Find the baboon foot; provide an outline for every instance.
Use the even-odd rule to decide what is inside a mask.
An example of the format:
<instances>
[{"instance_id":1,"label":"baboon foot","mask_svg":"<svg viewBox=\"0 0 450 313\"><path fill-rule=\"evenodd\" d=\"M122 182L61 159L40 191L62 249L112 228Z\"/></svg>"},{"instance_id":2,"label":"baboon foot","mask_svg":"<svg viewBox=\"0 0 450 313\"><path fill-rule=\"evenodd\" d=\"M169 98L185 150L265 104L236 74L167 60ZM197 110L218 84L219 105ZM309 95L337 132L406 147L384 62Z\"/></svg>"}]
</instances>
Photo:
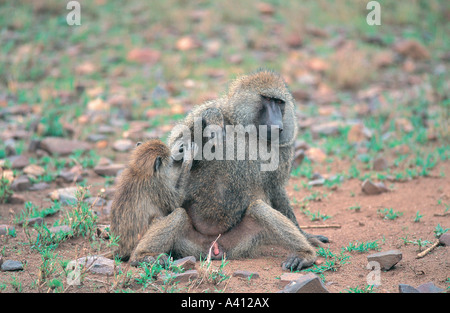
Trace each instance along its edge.
<instances>
[{"instance_id":1,"label":"baboon foot","mask_svg":"<svg viewBox=\"0 0 450 313\"><path fill-rule=\"evenodd\" d=\"M309 243L316 247L320 247L322 243L329 243L329 239L325 236L321 235L317 235L307 234L306 236Z\"/></svg>"},{"instance_id":2,"label":"baboon foot","mask_svg":"<svg viewBox=\"0 0 450 313\"><path fill-rule=\"evenodd\" d=\"M166 254L161 254L156 257L151 255L147 255L131 261L130 265L134 267L138 267L141 263L146 263L151 265L156 264L160 265L165 267L168 263L170 257Z\"/></svg>"},{"instance_id":3,"label":"baboon foot","mask_svg":"<svg viewBox=\"0 0 450 313\"><path fill-rule=\"evenodd\" d=\"M210 249L211 253L211 259L216 260L220 260L223 258L224 252L222 248L217 242L213 242Z\"/></svg>"},{"instance_id":4,"label":"baboon foot","mask_svg":"<svg viewBox=\"0 0 450 313\"><path fill-rule=\"evenodd\" d=\"M306 268L310 266L314 263L314 260L308 260L299 256L295 254L292 254L287 257L286 261L282 263L282 269L286 271L298 271L302 269Z\"/></svg>"}]
</instances>

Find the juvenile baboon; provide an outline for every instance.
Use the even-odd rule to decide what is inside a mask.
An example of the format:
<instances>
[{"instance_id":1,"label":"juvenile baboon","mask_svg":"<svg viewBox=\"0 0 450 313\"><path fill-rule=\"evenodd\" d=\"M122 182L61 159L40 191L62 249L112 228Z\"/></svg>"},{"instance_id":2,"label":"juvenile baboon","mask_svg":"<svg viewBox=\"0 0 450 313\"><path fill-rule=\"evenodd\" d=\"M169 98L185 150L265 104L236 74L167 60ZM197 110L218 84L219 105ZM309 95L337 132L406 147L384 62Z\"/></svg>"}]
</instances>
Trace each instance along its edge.
<instances>
[{"instance_id":1,"label":"juvenile baboon","mask_svg":"<svg viewBox=\"0 0 450 313\"><path fill-rule=\"evenodd\" d=\"M137 145L132 153L127 168L122 172L117 190L114 197L111 212L111 233L120 236L118 254L124 261L131 257L131 261L135 261L142 257L150 258L162 253L168 253L173 247L176 236L172 236L172 240L167 240L166 232L170 232L169 224L180 229L187 227L188 221L185 210L180 208L184 198L184 191L193 161L195 146L191 146L185 154L177 178L173 176L171 152L167 146L158 139L154 139ZM173 146L174 151L180 151L181 142ZM181 222L183 226L178 227L177 223L184 214L184 218Z\"/></svg>"},{"instance_id":2,"label":"juvenile baboon","mask_svg":"<svg viewBox=\"0 0 450 313\"><path fill-rule=\"evenodd\" d=\"M312 265L316 256L311 243L316 244L320 241L327 241L326 237L306 234L299 227L289 202L285 189L290 173L293 156L294 143L297 132L293 98L281 77L271 71L259 71L253 74L239 78L233 82L227 95L197 107L186 117L183 124L193 131L195 118L204 116L206 112L216 109L220 110L225 125L243 125L268 126L267 131L256 129L258 138L264 137L270 144L274 130L279 137L278 148L279 166L273 171L261 172L260 168L266 161L259 158L249 160L250 148L245 146L246 159L208 160L200 160L192 169L185 192L185 197L182 207L186 209L192 224L187 226L190 230L186 236L190 241L198 243L200 247L221 234L214 249L214 255L220 257L224 251L231 258L247 257L261 245L276 243L290 249L292 253L283 265L288 268L297 269ZM184 135L176 127L169 138L169 146L177 146ZM224 140L224 146L237 145L237 140L229 142ZM189 250L185 248L184 253L191 254Z\"/></svg>"}]
</instances>

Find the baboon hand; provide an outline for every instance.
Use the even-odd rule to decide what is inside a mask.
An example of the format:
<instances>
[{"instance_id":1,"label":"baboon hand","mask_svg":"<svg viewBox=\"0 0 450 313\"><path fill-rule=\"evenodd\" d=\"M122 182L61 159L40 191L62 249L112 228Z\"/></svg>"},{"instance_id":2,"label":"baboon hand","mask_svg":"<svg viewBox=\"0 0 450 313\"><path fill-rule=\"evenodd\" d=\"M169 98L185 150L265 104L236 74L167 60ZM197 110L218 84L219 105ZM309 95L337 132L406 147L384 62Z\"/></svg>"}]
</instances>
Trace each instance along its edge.
<instances>
[{"instance_id":1,"label":"baboon hand","mask_svg":"<svg viewBox=\"0 0 450 313\"><path fill-rule=\"evenodd\" d=\"M185 149L184 157L183 162L183 166L187 167L187 168L191 169L194 158L198 152L198 146L193 142L191 142Z\"/></svg>"},{"instance_id":2,"label":"baboon hand","mask_svg":"<svg viewBox=\"0 0 450 313\"><path fill-rule=\"evenodd\" d=\"M302 269L306 268L310 266L314 263L314 260L309 260L309 261L297 255L293 254L289 255L285 262L282 263L282 268L283 270L292 271L298 271Z\"/></svg>"}]
</instances>

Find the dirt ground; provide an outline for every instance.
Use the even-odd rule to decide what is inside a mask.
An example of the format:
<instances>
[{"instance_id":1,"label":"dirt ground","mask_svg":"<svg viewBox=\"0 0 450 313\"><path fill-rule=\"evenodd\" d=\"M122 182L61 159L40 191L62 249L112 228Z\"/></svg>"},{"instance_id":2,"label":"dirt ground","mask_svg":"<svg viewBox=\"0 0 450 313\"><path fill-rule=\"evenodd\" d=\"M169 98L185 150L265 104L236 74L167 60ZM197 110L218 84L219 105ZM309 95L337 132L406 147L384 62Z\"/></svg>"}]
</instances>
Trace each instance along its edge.
<instances>
[{"instance_id":1,"label":"dirt ground","mask_svg":"<svg viewBox=\"0 0 450 313\"><path fill-rule=\"evenodd\" d=\"M436 225L448 226L449 216L434 216L443 212L443 203L448 202L450 191L450 185L447 178L450 174L450 163L444 161L439 168L432 171L430 177L420 178L408 182L396 183L391 187L391 191L377 195L366 195L361 190L361 182L355 179L346 181L334 191L320 185L312 189L326 195L322 199L310 202L310 211L318 211L331 217L327 220L311 222L302 212L299 205L294 204L294 211L301 226L337 225L341 228L305 229L309 233L326 235L331 243L323 245L336 254L351 242L365 242L377 240L381 251L400 249L404 258L390 271L381 271L381 285L372 290L376 292L398 292L398 284L408 284L415 287L430 282L443 289L448 287L447 280L450 274L450 251L448 247L438 246L423 258L417 259L418 245L404 244L403 238L413 241L418 239L434 241L434 230ZM282 249L277 247L268 247L256 258L241 260L231 260L223 269L224 273L233 277L217 285L207 282L196 286L186 283L179 283L176 290L182 292L212 292L217 291L233 293L274 293L284 288L279 278L284 272L280 266L288 253ZM0 272L0 282L9 282L13 274L22 285L22 292L38 292L33 283L39 276L39 269L42 263L41 255L25 244L26 237L21 227L16 225L17 238L2 238L2 245L6 246L3 258L21 261L25 264L25 270L17 272ZM364 288L367 284L367 278L371 270L366 268L368 255L377 251L357 252L348 252L349 262L340 266L334 271L324 271L324 282L329 292L346 292L355 287ZM59 257L71 260L81 256L91 255L95 249L87 238L72 238L60 244L56 250ZM68 292L108 292L115 279L111 277L89 273L84 280L83 287L78 289L71 287L64 291ZM22 205L0 205L0 213L4 224L6 216L19 213L23 209ZM391 207L404 214L394 220L383 219L376 210ZM290 197L303 198L302 191L294 191L294 186L301 183L301 178L291 178L287 189ZM26 191L21 194L34 203L39 204L46 197L40 192ZM243 270L259 273L259 278L250 279L231 276L236 270ZM108 223L110 218L106 215L100 215L99 223ZM417 211L424 215L419 223L413 221ZM92 173L93 192L97 187L96 180L101 180ZM348 209L356 203L361 207L359 211ZM45 219L48 224L57 219L57 215ZM221 261L213 261L213 267L220 267ZM136 285L129 287L135 291L142 290ZM200 270L201 264L198 260L195 267ZM14 291L8 286L4 292ZM124 268L131 269L127 267L127 263L123 263ZM319 257L319 263L325 259ZM440 174L444 171L445 177ZM132 270L139 273L137 269Z\"/></svg>"}]
</instances>

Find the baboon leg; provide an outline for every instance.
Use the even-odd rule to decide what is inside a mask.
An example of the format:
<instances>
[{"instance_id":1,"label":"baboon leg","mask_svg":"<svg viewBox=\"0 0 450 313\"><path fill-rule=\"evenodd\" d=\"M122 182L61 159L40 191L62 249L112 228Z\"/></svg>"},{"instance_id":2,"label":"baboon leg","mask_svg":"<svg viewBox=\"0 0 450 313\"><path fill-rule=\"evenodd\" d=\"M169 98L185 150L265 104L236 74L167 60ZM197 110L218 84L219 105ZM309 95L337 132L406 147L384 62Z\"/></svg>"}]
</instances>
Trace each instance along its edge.
<instances>
[{"instance_id":1,"label":"baboon leg","mask_svg":"<svg viewBox=\"0 0 450 313\"><path fill-rule=\"evenodd\" d=\"M329 239L325 236L321 235L316 235L310 234L306 232L301 229L294 214L288 197L285 190L281 188L274 188L270 193L270 198L274 209L281 212L293 222L300 231L308 240L311 244L315 246L319 246L323 243L328 243Z\"/></svg>"},{"instance_id":2,"label":"baboon leg","mask_svg":"<svg viewBox=\"0 0 450 313\"><path fill-rule=\"evenodd\" d=\"M244 257L250 252L262 245L269 244L277 244L291 251L287 260L283 263L283 267L294 270L298 270L312 265L316 259L316 254L314 249L305 236L299 230L294 223L281 213L271 207L261 200L257 200L251 203L242 222L232 230L221 238L220 242L225 248L228 254L231 258ZM230 242L234 245L228 248Z\"/></svg>"},{"instance_id":3,"label":"baboon leg","mask_svg":"<svg viewBox=\"0 0 450 313\"><path fill-rule=\"evenodd\" d=\"M168 253L177 248L183 247L183 252L192 253L187 255L194 255L197 250L201 250L201 247L186 237L187 231L192 228L190 220L186 212L183 208L177 208L170 214L155 221L151 224L133 252L130 259L133 262L139 262L154 258L162 253Z\"/></svg>"}]
</instances>

